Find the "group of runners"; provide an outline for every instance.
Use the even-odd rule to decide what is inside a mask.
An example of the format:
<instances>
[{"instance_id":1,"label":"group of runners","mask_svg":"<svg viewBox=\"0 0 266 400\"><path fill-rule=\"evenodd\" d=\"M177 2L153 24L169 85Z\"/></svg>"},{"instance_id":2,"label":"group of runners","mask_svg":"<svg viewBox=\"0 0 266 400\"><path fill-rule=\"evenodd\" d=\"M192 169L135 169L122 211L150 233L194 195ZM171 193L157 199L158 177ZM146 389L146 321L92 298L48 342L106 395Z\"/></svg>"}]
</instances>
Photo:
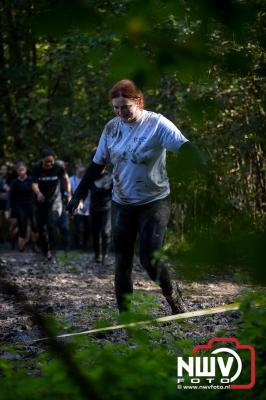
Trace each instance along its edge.
<instances>
[{"instance_id":1,"label":"group of runners","mask_svg":"<svg viewBox=\"0 0 266 400\"><path fill-rule=\"evenodd\" d=\"M85 172L85 168L81 163L76 166L75 174L69 178L63 161L55 159L54 151L49 147L42 150L40 160L32 167L29 173L25 162L17 161L14 165L13 173L8 174L8 169L4 164L1 168L0 183L1 212L9 222L9 237L12 241L17 237L17 244L19 251L24 251L25 247L30 243L34 252L41 252L47 260L51 260L55 251L59 245L66 251L72 248L88 250L90 235L95 257L95 261L104 263L110 246L111 230L111 206L112 178L109 172L103 171L98 180L94 182L86 199L81 204L72 217L65 208Z\"/></svg>"}]
</instances>

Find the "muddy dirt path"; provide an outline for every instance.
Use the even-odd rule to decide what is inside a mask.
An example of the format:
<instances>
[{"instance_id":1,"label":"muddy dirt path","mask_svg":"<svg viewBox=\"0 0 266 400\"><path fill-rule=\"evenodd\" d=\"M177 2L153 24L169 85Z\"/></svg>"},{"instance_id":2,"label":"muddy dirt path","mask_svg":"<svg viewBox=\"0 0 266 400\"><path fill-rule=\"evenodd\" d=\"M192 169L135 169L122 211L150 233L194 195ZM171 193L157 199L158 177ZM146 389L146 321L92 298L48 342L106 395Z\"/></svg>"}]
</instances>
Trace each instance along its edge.
<instances>
[{"instance_id":1,"label":"muddy dirt path","mask_svg":"<svg viewBox=\"0 0 266 400\"><path fill-rule=\"evenodd\" d=\"M81 331L95 327L98 320L104 320L112 324L117 322L117 311L114 290L114 260L111 255L105 267L93 262L93 254L57 252L56 263L44 262L40 254L11 252L1 252L0 257L0 266L5 273L8 280L16 284L27 296L30 303L37 304L39 310L46 313L52 313L62 321L61 333ZM219 280L213 278L207 282L188 282L184 281L180 283L189 311L221 305L234 302L241 292L253 289L246 285L241 285L227 278L222 280L220 276ZM212 337L222 329L232 335L238 327L238 311L233 311L222 314L217 314L207 317L198 317L190 319L190 324L180 324L173 322L161 326L165 340L173 340L177 338ZM0 343L11 343L28 341L42 336L42 334L33 324L30 317L25 312L21 306L15 305L9 294L0 294ZM154 294L156 306L152 313L153 317L170 315L169 307L160 292L160 288L151 281L136 259L133 272L135 293ZM105 340L120 341L127 340L122 330L105 334Z\"/></svg>"}]
</instances>

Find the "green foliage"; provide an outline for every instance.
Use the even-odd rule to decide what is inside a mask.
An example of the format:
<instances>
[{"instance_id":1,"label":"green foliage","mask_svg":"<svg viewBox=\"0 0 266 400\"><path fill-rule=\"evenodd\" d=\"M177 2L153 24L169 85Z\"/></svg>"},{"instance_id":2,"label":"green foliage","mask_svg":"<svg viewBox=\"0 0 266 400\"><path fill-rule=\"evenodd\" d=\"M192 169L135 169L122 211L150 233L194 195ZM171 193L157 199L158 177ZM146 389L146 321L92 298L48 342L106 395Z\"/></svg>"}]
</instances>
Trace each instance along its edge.
<instances>
[{"instance_id":1,"label":"green foliage","mask_svg":"<svg viewBox=\"0 0 266 400\"><path fill-rule=\"evenodd\" d=\"M257 398L266 399L265 390L261 392L262 384L266 370L264 358L265 358L264 339L266 324L265 311L266 301L265 292L261 291L261 292L250 293L243 298L241 304L243 327L239 332L237 336L241 343L247 343L254 346L256 354L256 385L253 392L253 398ZM243 399L249 399L250 397L249 393L242 393ZM261 307L254 307L256 303Z\"/></svg>"},{"instance_id":2,"label":"green foliage","mask_svg":"<svg viewBox=\"0 0 266 400\"><path fill-rule=\"evenodd\" d=\"M193 347L198 342L196 336L193 341L183 340L168 342L160 341L161 334L156 328L129 328L128 333L127 343L112 343L107 340L104 344L100 344L93 338L80 337L71 343L71 351L75 360L93 386L100 399L133 399L137 398L158 399L195 398L194 391L176 390L176 356L190 355ZM1 359L1 399L10 400L15 398L24 399L32 398L37 399L83 399L78 386L72 378L65 365L55 356L45 351L35 360L25 358L21 360L7 359ZM237 334L237 338L244 344L250 344L255 347L256 355L256 385L252 390L230 391L226 393L227 398L247 399L258 398L262 399L264 390L263 379L265 373L264 352L265 314L265 293L257 292L246 296L241 301L241 328ZM201 392L206 399L215 399L220 397L216 390L206 390ZM23 354L23 348L12 349L5 348L5 352ZM260 307L256 307L256 303L260 303ZM32 366L35 373L31 373ZM244 377L248 380L248 376Z\"/></svg>"},{"instance_id":3,"label":"green foliage","mask_svg":"<svg viewBox=\"0 0 266 400\"><path fill-rule=\"evenodd\" d=\"M162 254L166 259L170 259L177 271L181 272L183 278L187 279L198 280L205 279L211 274L215 273L220 275L220 271L227 272L232 277L240 268L245 279L249 276L249 281L256 284L265 285L265 232L250 232L239 227L234 227L233 231L228 231L227 227L221 222L220 225L207 226L204 230L185 239L181 239L173 230L168 232L165 245Z\"/></svg>"}]
</instances>

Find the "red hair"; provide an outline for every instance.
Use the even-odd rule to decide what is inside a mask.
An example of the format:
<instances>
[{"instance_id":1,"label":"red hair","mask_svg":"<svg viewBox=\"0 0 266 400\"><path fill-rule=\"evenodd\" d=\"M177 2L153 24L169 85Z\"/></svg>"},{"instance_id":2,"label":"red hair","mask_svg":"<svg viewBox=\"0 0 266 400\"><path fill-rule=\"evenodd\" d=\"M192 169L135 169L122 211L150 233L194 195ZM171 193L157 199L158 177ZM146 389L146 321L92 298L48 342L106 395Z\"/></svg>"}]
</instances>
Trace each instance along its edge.
<instances>
[{"instance_id":1,"label":"red hair","mask_svg":"<svg viewBox=\"0 0 266 400\"><path fill-rule=\"evenodd\" d=\"M144 103L144 98L143 94L141 90L137 88L134 82L130 80L124 79L125 80L118 81L112 88L109 92L109 97L112 99L116 98L121 96L129 99L138 100L139 102L139 107L143 109Z\"/></svg>"}]
</instances>

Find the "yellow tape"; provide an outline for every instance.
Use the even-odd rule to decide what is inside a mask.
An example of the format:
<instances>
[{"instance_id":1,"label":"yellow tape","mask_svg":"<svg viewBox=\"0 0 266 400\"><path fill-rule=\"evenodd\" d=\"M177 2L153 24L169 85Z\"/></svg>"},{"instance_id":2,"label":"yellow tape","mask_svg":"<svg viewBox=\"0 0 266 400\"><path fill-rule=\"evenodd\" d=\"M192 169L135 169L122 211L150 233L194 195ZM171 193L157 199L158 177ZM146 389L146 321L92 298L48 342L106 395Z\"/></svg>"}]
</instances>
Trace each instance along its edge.
<instances>
[{"instance_id":1,"label":"yellow tape","mask_svg":"<svg viewBox=\"0 0 266 400\"><path fill-rule=\"evenodd\" d=\"M228 311L238 310L240 306L240 303L233 303L227 305L206 309L194 311L163 317L161 317L154 319L129 323L93 329L85 331L67 334L62 334L54 337L57 338L63 338L88 334L97 333L116 330L120 329L146 325L151 324L157 322L165 322L178 320L182 320L194 317L210 315L217 313L220 313ZM37 342L44 341L49 339L49 337L43 337L45 338L36 339L30 342Z\"/></svg>"}]
</instances>

